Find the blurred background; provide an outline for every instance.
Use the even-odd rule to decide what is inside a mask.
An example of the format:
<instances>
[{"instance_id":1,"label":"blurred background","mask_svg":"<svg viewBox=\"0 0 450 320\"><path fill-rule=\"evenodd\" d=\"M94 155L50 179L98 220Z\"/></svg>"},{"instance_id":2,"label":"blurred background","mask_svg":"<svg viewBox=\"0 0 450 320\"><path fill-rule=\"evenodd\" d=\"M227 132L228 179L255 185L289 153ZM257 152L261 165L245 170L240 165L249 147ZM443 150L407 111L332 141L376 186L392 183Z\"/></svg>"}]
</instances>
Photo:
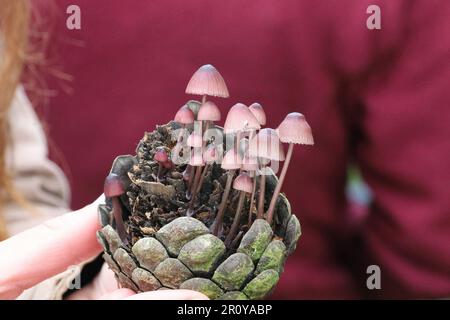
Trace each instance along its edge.
<instances>
[{"instance_id":1,"label":"blurred background","mask_svg":"<svg viewBox=\"0 0 450 320\"><path fill-rule=\"evenodd\" d=\"M88 0L33 1L32 49L43 53L44 59L26 70L23 83L46 129L52 158L61 166L69 178L72 190L72 208L77 209L94 200L102 191L104 180L116 155L133 153L143 133L171 120L179 107L192 98L184 93L187 82L198 67L210 63L220 71L230 90L230 99L213 99L224 114L237 101L248 105L258 101L265 109L269 127L276 127L287 113L297 111L305 115L313 130L315 141L314 147L296 147L284 189L301 224L303 234L294 257L290 258L273 298L442 298L450 296L450 131L450 1L444 0L360 0L208 1L154 0L150 1ZM81 8L81 30L68 30L66 8L73 3ZM366 282L368 265L378 265L381 271L381 290L368 290ZM366 9L373 3L381 8L381 29L368 30Z\"/></svg>"}]
</instances>

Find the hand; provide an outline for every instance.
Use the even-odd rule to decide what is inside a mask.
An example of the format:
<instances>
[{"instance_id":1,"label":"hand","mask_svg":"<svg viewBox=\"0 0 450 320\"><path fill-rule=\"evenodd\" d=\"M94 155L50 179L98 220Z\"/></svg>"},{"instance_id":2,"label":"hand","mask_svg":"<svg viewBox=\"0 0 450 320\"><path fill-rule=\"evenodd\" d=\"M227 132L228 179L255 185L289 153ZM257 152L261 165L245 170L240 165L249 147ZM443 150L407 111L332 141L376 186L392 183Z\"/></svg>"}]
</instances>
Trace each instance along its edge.
<instances>
[{"instance_id":1,"label":"hand","mask_svg":"<svg viewBox=\"0 0 450 320\"><path fill-rule=\"evenodd\" d=\"M96 232L99 228L97 213L97 202L81 209L50 220L38 226L23 232L0 243L0 299L13 299L20 295L23 291L35 285L44 280L64 271L70 266L76 265L94 256L100 252L101 248L96 239ZM116 282L111 271L104 266L95 280L85 288L71 295L71 298L110 299L149 299L153 300L172 299L186 299L190 300L207 299L203 294L194 291L184 290L169 290L149 292L137 294L129 289L118 289Z\"/></svg>"}]
</instances>

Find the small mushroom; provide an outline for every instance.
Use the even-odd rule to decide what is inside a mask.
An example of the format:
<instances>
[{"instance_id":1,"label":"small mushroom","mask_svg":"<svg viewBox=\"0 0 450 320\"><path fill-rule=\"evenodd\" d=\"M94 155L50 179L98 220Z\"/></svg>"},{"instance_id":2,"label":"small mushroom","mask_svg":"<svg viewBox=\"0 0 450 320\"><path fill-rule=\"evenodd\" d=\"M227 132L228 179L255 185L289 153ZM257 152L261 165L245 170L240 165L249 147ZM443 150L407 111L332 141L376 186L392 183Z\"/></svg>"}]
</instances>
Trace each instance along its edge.
<instances>
[{"instance_id":1,"label":"small mushroom","mask_svg":"<svg viewBox=\"0 0 450 320\"><path fill-rule=\"evenodd\" d=\"M248 107L241 103L237 103L232 107L230 109L227 116L224 126L224 133L226 134L242 132L242 131L259 130L261 127L258 121L249 109Z\"/></svg>"},{"instance_id":2,"label":"small mushroom","mask_svg":"<svg viewBox=\"0 0 450 320\"><path fill-rule=\"evenodd\" d=\"M157 180L160 182L163 171L164 164L169 161L169 158L167 153L164 147L158 147L154 155L153 159L158 162L158 167Z\"/></svg>"},{"instance_id":3,"label":"small mushroom","mask_svg":"<svg viewBox=\"0 0 450 320\"><path fill-rule=\"evenodd\" d=\"M226 246L229 247L233 240L239 227L240 219L245 198L246 193L251 194L253 185L252 179L247 173L243 172L234 180L233 185L233 189L240 191L239 198L237 207L232 226L230 231L226 238L225 243Z\"/></svg>"},{"instance_id":4,"label":"small mushroom","mask_svg":"<svg viewBox=\"0 0 450 320\"><path fill-rule=\"evenodd\" d=\"M209 145L203 153L203 159L205 163L205 167L203 169L196 191L197 193L200 192L206 174L210 167L213 163L218 161L218 154L217 149L215 145Z\"/></svg>"},{"instance_id":5,"label":"small mushroom","mask_svg":"<svg viewBox=\"0 0 450 320\"><path fill-rule=\"evenodd\" d=\"M104 193L106 198L111 198L113 208L113 214L118 234L121 240L124 244L128 244L127 235L122 215L123 213L122 206L120 202L119 197L125 193L124 185L122 181L119 176L111 172L105 179L104 188Z\"/></svg>"},{"instance_id":6,"label":"small mushroom","mask_svg":"<svg viewBox=\"0 0 450 320\"><path fill-rule=\"evenodd\" d=\"M207 101L201 105L199 112L197 116L197 120L202 121L220 121L221 119L221 114L219 109L215 103L210 101Z\"/></svg>"},{"instance_id":7,"label":"small mushroom","mask_svg":"<svg viewBox=\"0 0 450 320\"><path fill-rule=\"evenodd\" d=\"M184 130L186 130L186 126L194 123L195 117L193 112L187 105L183 105L178 111L175 116L174 121L181 124L183 128L180 132L177 141L180 142L182 137L183 137Z\"/></svg>"},{"instance_id":8,"label":"small mushroom","mask_svg":"<svg viewBox=\"0 0 450 320\"><path fill-rule=\"evenodd\" d=\"M230 149L225 155L222 161L221 166L223 170L228 170L227 174L227 178L226 185L224 191L222 195L222 199L216 216L214 222L211 227L212 234L217 236L221 227L222 227L223 219L224 214L226 205L229 195L234 175L237 169L240 169L242 161L242 159L239 154L235 149Z\"/></svg>"},{"instance_id":9,"label":"small mushroom","mask_svg":"<svg viewBox=\"0 0 450 320\"><path fill-rule=\"evenodd\" d=\"M216 104L210 101L207 101L201 105L199 112L197 116L197 120L198 120L205 124L204 132L206 132L209 128L212 123L221 120L221 114L219 109Z\"/></svg>"},{"instance_id":10,"label":"small mushroom","mask_svg":"<svg viewBox=\"0 0 450 320\"><path fill-rule=\"evenodd\" d=\"M260 162L260 187L258 203L258 209L257 218L263 218L264 209L265 189L266 172L265 167L269 161L283 161L285 157L282 147L277 134L273 129L269 128L265 128L260 130L258 134L250 141L249 150L249 156L257 157Z\"/></svg>"},{"instance_id":11,"label":"small mushroom","mask_svg":"<svg viewBox=\"0 0 450 320\"><path fill-rule=\"evenodd\" d=\"M284 143L289 143L289 146L286 158L277 184L272 197L267 213L267 220L270 224L272 222L275 205L287 172L293 150L293 144L313 145L314 143L311 129L304 116L299 113L295 112L293 113L289 113L281 123L277 129L280 141Z\"/></svg>"}]
</instances>

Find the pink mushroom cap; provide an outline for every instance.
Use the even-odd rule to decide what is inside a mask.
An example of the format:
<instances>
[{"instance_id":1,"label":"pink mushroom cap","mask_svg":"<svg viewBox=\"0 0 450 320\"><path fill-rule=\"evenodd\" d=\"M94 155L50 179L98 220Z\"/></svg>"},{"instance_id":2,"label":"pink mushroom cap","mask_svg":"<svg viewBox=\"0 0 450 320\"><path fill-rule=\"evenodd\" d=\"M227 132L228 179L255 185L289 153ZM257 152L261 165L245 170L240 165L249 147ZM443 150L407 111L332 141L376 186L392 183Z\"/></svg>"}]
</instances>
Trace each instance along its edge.
<instances>
[{"instance_id":1,"label":"pink mushroom cap","mask_svg":"<svg viewBox=\"0 0 450 320\"><path fill-rule=\"evenodd\" d=\"M278 127L277 132L279 136L280 141L284 143L291 143L298 144L313 145L314 141L311 128L302 114L297 112L293 112L288 114Z\"/></svg>"},{"instance_id":2,"label":"pink mushroom cap","mask_svg":"<svg viewBox=\"0 0 450 320\"><path fill-rule=\"evenodd\" d=\"M191 147L198 148L202 147L203 143L202 136L194 132L190 134L187 140L187 145Z\"/></svg>"},{"instance_id":3,"label":"pink mushroom cap","mask_svg":"<svg viewBox=\"0 0 450 320\"><path fill-rule=\"evenodd\" d=\"M184 105L178 110L175 116L174 121L178 123L185 124L190 124L194 123L195 116L194 115L193 111L186 105Z\"/></svg>"},{"instance_id":4,"label":"pink mushroom cap","mask_svg":"<svg viewBox=\"0 0 450 320\"><path fill-rule=\"evenodd\" d=\"M248 107L241 103L237 103L232 107L230 109L227 116L224 126L224 133L226 134L231 133L235 133L239 131L259 130L261 127L258 121L249 109Z\"/></svg>"},{"instance_id":5,"label":"pink mushroom cap","mask_svg":"<svg viewBox=\"0 0 450 320\"><path fill-rule=\"evenodd\" d=\"M261 126L265 125L266 123L266 115L261 104L257 103L253 103L253 104L249 106L249 109L258 121Z\"/></svg>"},{"instance_id":6,"label":"pink mushroom cap","mask_svg":"<svg viewBox=\"0 0 450 320\"><path fill-rule=\"evenodd\" d=\"M218 159L218 153L216 147L213 145L211 145L207 147L203 154L203 158L205 162L209 164L210 163L216 162Z\"/></svg>"},{"instance_id":7,"label":"pink mushroom cap","mask_svg":"<svg viewBox=\"0 0 450 320\"><path fill-rule=\"evenodd\" d=\"M155 152L154 156L154 160L158 162L165 162L169 160L168 154L164 148L160 148Z\"/></svg>"},{"instance_id":8,"label":"pink mushroom cap","mask_svg":"<svg viewBox=\"0 0 450 320\"><path fill-rule=\"evenodd\" d=\"M240 168L242 163L242 159L240 155L233 148L226 152L222 161L221 165L222 169L229 170L238 169Z\"/></svg>"},{"instance_id":9,"label":"pink mushroom cap","mask_svg":"<svg viewBox=\"0 0 450 320\"><path fill-rule=\"evenodd\" d=\"M246 173L240 173L235 179L233 183L233 187L234 189L248 193L252 193L253 189L253 181L251 177Z\"/></svg>"},{"instance_id":10,"label":"pink mushroom cap","mask_svg":"<svg viewBox=\"0 0 450 320\"><path fill-rule=\"evenodd\" d=\"M275 130L270 128L265 128L260 130L258 134L250 141L249 150L249 155L255 157L268 159L276 161L283 161L285 158L284 152L279 138Z\"/></svg>"},{"instance_id":11,"label":"pink mushroom cap","mask_svg":"<svg viewBox=\"0 0 450 320\"><path fill-rule=\"evenodd\" d=\"M221 114L219 109L216 104L210 101L208 101L203 104L202 104L200 108L197 116L197 120L202 121L220 121L221 119Z\"/></svg>"},{"instance_id":12,"label":"pink mushroom cap","mask_svg":"<svg viewBox=\"0 0 450 320\"><path fill-rule=\"evenodd\" d=\"M125 193L125 189L124 185L122 181L118 175L113 173L110 173L105 180L104 187L104 193L106 197L114 197L119 196Z\"/></svg>"},{"instance_id":13,"label":"pink mushroom cap","mask_svg":"<svg viewBox=\"0 0 450 320\"><path fill-rule=\"evenodd\" d=\"M215 96L225 98L229 97L229 93L225 82L223 78L217 70L216 68L209 64L208 64L201 67L194 73L189 82L186 88L186 93L189 94L202 95Z\"/></svg>"}]
</instances>

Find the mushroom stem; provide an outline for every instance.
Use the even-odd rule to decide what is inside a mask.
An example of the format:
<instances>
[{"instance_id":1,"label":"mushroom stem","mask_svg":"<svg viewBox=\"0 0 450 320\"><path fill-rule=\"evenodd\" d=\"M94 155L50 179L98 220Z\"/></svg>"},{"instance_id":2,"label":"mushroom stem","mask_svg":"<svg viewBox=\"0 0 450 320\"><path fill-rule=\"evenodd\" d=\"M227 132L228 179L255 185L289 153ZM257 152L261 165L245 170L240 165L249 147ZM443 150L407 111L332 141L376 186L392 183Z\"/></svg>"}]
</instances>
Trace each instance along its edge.
<instances>
[{"instance_id":1,"label":"mushroom stem","mask_svg":"<svg viewBox=\"0 0 450 320\"><path fill-rule=\"evenodd\" d=\"M285 178L293 151L293 143L290 143L289 146L285 161L283 165L282 171L272 197L267 213L267 221L270 225L271 224L273 217L274 210L277 200L279 194Z\"/></svg>"},{"instance_id":2,"label":"mushroom stem","mask_svg":"<svg viewBox=\"0 0 450 320\"><path fill-rule=\"evenodd\" d=\"M234 169L228 171L226 186L224 191L219 209L214 221L213 225L211 226L212 230L212 234L217 236L223 221L223 218L226 205L230 191L234 174L236 170Z\"/></svg>"},{"instance_id":3,"label":"mushroom stem","mask_svg":"<svg viewBox=\"0 0 450 320\"><path fill-rule=\"evenodd\" d=\"M256 189L256 184L257 186L256 179L256 174L254 170L251 176L254 178L253 183L253 187L250 200L250 204L248 216L248 225L250 228L252 221L252 215L254 204Z\"/></svg>"},{"instance_id":4,"label":"mushroom stem","mask_svg":"<svg viewBox=\"0 0 450 320\"><path fill-rule=\"evenodd\" d=\"M262 219L263 217L264 210L265 190L266 179L265 172L261 172L263 173L260 176L260 187L258 205L257 219Z\"/></svg>"},{"instance_id":5,"label":"mushroom stem","mask_svg":"<svg viewBox=\"0 0 450 320\"><path fill-rule=\"evenodd\" d=\"M116 225L116 227L118 234L120 238L124 244L128 244L127 236L123 219L122 214L122 206L117 195L116 197L111 197L113 209L113 214Z\"/></svg>"},{"instance_id":6,"label":"mushroom stem","mask_svg":"<svg viewBox=\"0 0 450 320\"><path fill-rule=\"evenodd\" d=\"M203 95L202 98L202 104L204 104L206 102L207 96L208 95Z\"/></svg>"},{"instance_id":7,"label":"mushroom stem","mask_svg":"<svg viewBox=\"0 0 450 320\"><path fill-rule=\"evenodd\" d=\"M240 192L240 193L237 207L232 226L225 240L225 244L228 248L237 232L239 225L243 206L245 198L245 192L241 191Z\"/></svg>"},{"instance_id":8,"label":"mushroom stem","mask_svg":"<svg viewBox=\"0 0 450 320\"><path fill-rule=\"evenodd\" d=\"M194 179L192 190L192 196L189 207L191 209L193 208L196 196L198 193L198 188L199 182L201 175L201 171L202 173L201 167L197 167L196 173Z\"/></svg>"},{"instance_id":9,"label":"mushroom stem","mask_svg":"<svg viewBox=\"0 0 450 320\"><path fill-rule=\"evenodd\" d=\"M194 179L194 175L196 174L196 169L198 169L194 166L191 166L191 170L190 175L188 181L188 188L187 195L190 197L192 193L192 187Z\"/></svg>"},{"instance_id":10,"label":"mushroom stem","mask_svg":"<svg viewBox=\"0 0 450 320\"><path fill-rule=\"evenodd\" d=\"M160 181L161 177L161 176L163 173L163 166L161 162L158 162L159 166L158 167L157 177L157 181Z\"/></svg>"},{"instance_id":11,"label":"mushroom stem","mask_svg":"<svg viewBox=\"0 0 450 320\"><path fill-rule=\"evenodd\" d=\"M253 187L252 192L250 198L250 204L248 216L248 227L250 227L252 223L252 213L254 204L254 200L256 191L256 183L257 185L256 176L256 171L254 171L251 173L251 177L253 177ZM256 134L256 130L251 130L249 136L249 140L253 139Z\"/></svg>"},{"instance_id":12,"label":"mushroom stem","mask_svg":"<svg viewBox=\"0 0 450 320\"><path fill-rule=\"evenodd\" d=\"M196 189L197 194L199 192L200 192L202 185L208 169L209 169L209 166L210 165L206 164L203 170L201 175L200 180Z\"/></svg>"},{"instance_id":13,"label":"mushroom stem","mask_svg":"<svg viewBox=\"0 0 450 320\"><path fill-rule=\"evenodd\" d=\"M197 188L197 192L199 192L203 183L204 179L206 175L206 173L208 169L208 164L206 164L203 169L199 184ZM205 132L209 129L210 123L210 121L206 121L205 126L205 128L204 132L207 133ZM205 150L206 145L206 141L203 141L202 150Z\"/></svg>"}]
</instances>

